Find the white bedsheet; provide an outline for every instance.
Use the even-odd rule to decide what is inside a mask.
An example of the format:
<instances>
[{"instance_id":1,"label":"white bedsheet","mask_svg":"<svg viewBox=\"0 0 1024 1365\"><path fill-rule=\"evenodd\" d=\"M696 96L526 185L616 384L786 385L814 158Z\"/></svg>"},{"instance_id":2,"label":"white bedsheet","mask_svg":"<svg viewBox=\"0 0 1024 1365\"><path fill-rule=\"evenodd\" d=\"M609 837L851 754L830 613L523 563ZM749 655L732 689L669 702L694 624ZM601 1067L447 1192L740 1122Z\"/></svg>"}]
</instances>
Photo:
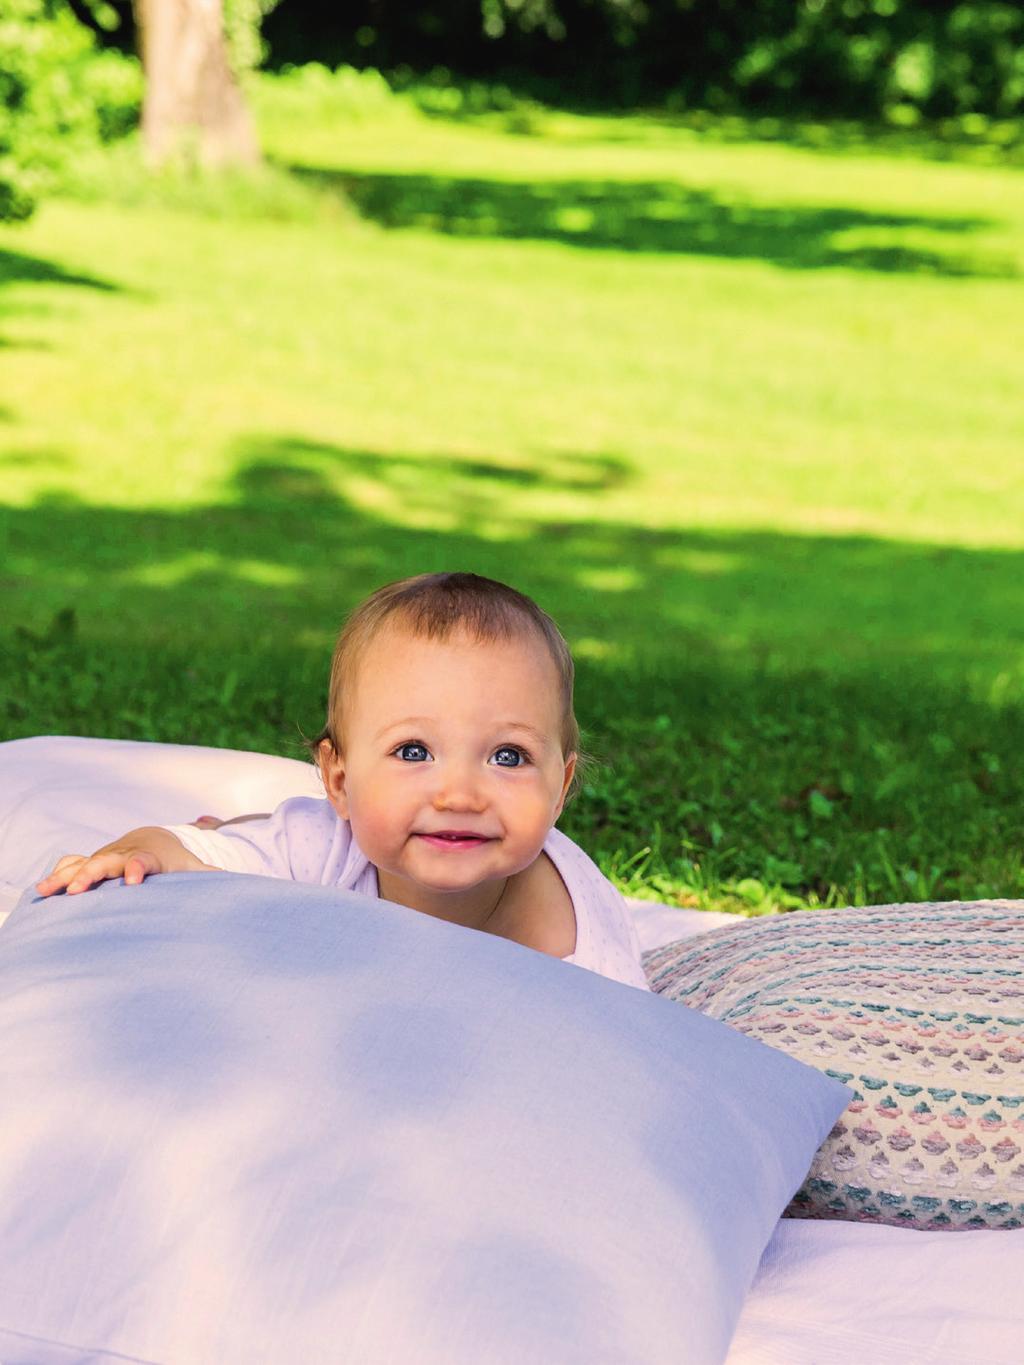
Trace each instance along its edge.
<instances>
[{"instance_id":1,"label":"white bedsheet","mask_svg":"<svg viewBox=\"0 0 1024 1365\"><path fill-rule=\"evenodd\" d=\"M886 1226L783 1219L766 1251L734 1338L727 1365L1019 1365L1024 1358L1024 1231L923 1232Z\"/></svg>"},{"instance_id":2,"label":"white bedsheet","mask_svg":"<svg viewBox=\"0 0 1024 1365\"><path fill-rule=\"evenodd\" d=\"M1022 1365L1024 1355L1024 1231L920 1232L882 1226L782 1220L766 1251L726 1365ZM0 744L0 924L24 887L41 875L60 852L88 850L127 828L147 823L188 821L205 812L226 815L271 808L290 794L320 795L319 778L307 763L233 751L65 737L43 737ZM646 949L712 927L732 918L644 902L634 904L641 941ZM685 1365L685 1323L681 1323L681 1365Z\"/></svg>"}]
</instances>

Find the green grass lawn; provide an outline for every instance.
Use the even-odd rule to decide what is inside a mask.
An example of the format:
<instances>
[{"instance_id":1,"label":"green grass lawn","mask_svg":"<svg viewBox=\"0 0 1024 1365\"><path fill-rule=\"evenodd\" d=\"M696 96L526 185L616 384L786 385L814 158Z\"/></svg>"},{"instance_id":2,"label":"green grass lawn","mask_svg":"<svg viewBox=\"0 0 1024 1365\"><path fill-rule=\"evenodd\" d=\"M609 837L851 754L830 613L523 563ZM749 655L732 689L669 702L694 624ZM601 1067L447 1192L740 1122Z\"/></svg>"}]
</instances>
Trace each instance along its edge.
<instances>
[{"instance_id":1,"label":"green grass lawn","mask_svg":"<svg viewBox=\"0 0 1024 1365\"><path fill-rule=\"evenodd\" d=\"M561 622L580 660L579 713L599 766L563 824L625 888L702 905L748 909L1024 892L1021 827L1024 737L1024 407L1020 377L1024 188L1020 170L892 148L882 139L816 149L803 137L767 142L651 117L595 118L543 112L464 119L429 118L398 98L360 109L322 89L264 78L256 97L271 170L264 183L146 188L121 150L23 227L0 230L0 738L61 731L295 752L320 722L330 644L344 611L382 580L452 566L507 578L537 597Z\"/></svg>"}]
</instances>

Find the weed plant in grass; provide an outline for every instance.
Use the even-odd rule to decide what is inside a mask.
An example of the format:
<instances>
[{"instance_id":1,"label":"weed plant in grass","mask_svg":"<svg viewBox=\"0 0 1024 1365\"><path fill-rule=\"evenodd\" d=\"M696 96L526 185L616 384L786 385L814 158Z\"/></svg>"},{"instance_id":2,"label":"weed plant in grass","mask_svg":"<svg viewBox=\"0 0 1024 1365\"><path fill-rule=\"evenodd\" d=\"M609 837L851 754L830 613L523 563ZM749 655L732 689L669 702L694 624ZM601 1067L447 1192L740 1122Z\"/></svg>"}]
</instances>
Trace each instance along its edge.
<instances>
[{"instance_id":1,"label":"weed plant in grass","mask_svg":"<svg viewBox=\"0 0 1024 1365\"><path fill-rule=\"evenodd\" d=\"M422 570L462 567L514 581L560 620L579 658L579 713L598 765L563 823L620 884L635 893L760 912L811 904L1022 893L1020 763L1024 711L1022 410L1017 349L1024 240L1024 188L1013 171L886 150L714 136L678 120L582 118L531 108L528 130L487 109L477 118L428 116L378 90L372 103L267 78L257 98L272 171L258 186L144 185L123 160L0 239L0 555L0 735L67 732L216 744L294 754L321 722L329 648L343 612L381 581Z\"/></svg>"}]
</instances>

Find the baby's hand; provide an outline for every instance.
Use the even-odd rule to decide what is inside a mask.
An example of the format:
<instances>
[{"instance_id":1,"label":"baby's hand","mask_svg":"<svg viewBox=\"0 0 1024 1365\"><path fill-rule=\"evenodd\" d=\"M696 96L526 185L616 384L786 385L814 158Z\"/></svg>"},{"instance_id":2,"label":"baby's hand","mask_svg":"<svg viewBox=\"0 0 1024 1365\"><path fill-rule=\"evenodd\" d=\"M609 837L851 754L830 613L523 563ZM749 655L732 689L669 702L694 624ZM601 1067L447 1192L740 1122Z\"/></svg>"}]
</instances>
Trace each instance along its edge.
<instances>
[{"instance_id":1,"label":"baby's hand","mask_svg":"<svg viewBox=\"0 0 1024 1365\"><path fill-rule=\"evenodd\" d=\"M174 871L213 870L186 850L177 838L168 831L157 828L148 828L132 832L89 855L66 855L59 859L53 870L35 886L43 898L62 890L75 894L87 890L105 880L123 877L126 885L140 884L146 876Z\"/></svg>"},{"instance_id":2,"label":"baby's hand","mask_svg":"<svg viewBox=\"0 0 1024 1365\"><path fill-rule=\"evenodd\" d=\"M53 870L37 884L36 889L44 898L63 889L72 894L83 891L105 880L123 876L126 884L139 884L146 875L159 873L164 870L158 858L148 851L128 851L109 846L91 855L66 855L59 859Z\"/></svg>"}]
</instances>

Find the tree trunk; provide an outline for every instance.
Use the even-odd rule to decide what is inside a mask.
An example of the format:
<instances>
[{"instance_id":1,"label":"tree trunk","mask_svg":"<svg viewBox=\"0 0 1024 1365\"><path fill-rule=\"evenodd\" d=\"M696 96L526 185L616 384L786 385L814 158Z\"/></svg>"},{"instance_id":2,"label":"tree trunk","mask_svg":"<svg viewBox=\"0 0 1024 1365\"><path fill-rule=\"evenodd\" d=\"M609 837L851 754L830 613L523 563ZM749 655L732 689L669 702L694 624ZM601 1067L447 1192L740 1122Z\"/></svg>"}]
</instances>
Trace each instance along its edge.
<instances>
[{"instance_id":1,"label":"tree trunk","mask_svg":"<svg viewBox=\"0 0 1024 1365\"><path fill-rule=\"evenodd\" d=\"M177 157L188 157L205 166L254 165L260 157L253 121L230 63L224 29L223 0L133 0L145 76L142 128L146 156L151 164L162 164Z\"/></svg>"}]
</instances>

